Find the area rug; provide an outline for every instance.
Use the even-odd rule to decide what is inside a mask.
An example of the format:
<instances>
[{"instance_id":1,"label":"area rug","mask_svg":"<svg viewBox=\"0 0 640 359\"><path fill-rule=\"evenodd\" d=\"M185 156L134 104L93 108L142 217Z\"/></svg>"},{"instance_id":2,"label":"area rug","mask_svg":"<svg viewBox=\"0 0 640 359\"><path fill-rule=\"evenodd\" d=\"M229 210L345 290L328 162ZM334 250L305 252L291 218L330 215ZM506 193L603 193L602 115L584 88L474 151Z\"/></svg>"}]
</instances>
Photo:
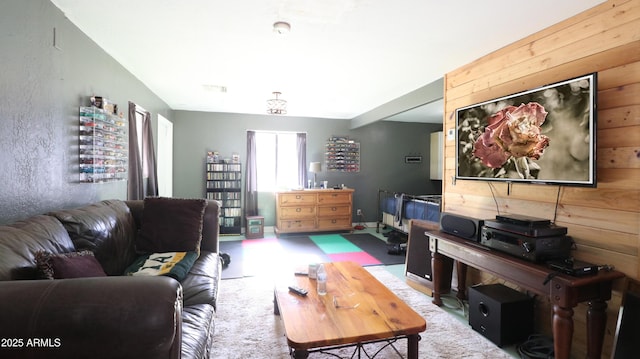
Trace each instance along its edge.
<instances>
[{"instance_id":1,"label":"area rug","mask_svg":"<svg viewBox=\"0 0 640 359\"><path fill-rule=\"evenodd\" d=\"M303 265L311 263L322 263L340 261L352 261L364 266L404 264L405 255L389 255L387 243L374 235L366 234L327 234L304 236L287 236L231 241L220 241L220 251L229 254L231 258L230 264L223 269L222 279L227 279L253 276L276 263L286 263L290 265Z\"/></svg>"},{"instance_id":2,"label":"area rug","mask_svg":"<svg viewBox=\"0 0 640 359\"><path fill-rule=\"evenodd\" d=\"M210 359L281 359L290 358L283 326L279 317L273 314L273 281L265 275L221 281L215 324L214 340ZM469 325L431 303L431 298L411 288L403 281L389 272L382 266L366 267L371 273L417 312L424 317L427 323L427 330L420 334L419 351L419 358L448 359L488 359L513 358L490 341L471 329ZM385 348L375 357L380 359L399 358L398 354L391 348ZM353 350L348 347L332 352L340 357L347 358L352 356ZM396 349L406 357L406 339L395 343ZM364 348L370 356L382 345L371 343ZM336 358L328 354L313 353L308 358Z\"/></svg>"}]
</instances>

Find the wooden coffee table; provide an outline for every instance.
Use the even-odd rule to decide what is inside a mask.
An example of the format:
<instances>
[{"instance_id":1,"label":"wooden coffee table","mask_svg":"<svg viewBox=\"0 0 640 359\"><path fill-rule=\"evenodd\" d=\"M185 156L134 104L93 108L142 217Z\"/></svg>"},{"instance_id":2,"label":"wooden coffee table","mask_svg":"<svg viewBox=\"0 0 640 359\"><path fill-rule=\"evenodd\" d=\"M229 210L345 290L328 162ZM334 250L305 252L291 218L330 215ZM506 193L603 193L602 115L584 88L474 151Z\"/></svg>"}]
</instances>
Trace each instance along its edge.
<instances>
[{"instance_id":1,"label":"wooden coffee table","mask_svg":"<svg viewBox=\"0 0 640 359\"><path fill-rule=\"evenodd\" d=\"M358 346L368 343L403 338L408 340L408 358L418 359L418 349L419 333L426 330L426 320L417 313L357 263L350 262L325 263L328 276L326 296L318 296L316 289L316 281L304 276L292 276L275 285L274 313L281 316L291 353L294 358L307 358L310 352L353 345ZM292 284L307 289L308 293L305 298L289 292L288 286Z\"/></svg>"}]
</instances>

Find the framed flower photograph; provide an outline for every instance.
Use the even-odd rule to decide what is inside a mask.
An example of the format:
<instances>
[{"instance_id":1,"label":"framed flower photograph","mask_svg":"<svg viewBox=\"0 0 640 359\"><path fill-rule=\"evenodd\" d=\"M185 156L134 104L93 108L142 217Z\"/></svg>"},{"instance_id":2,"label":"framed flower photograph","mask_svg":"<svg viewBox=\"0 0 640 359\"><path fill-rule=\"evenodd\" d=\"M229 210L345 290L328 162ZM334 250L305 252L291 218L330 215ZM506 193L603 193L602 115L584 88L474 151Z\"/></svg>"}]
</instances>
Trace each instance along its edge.
<instances>
[{"instance_id":1,"label":"framed flower photograph","mask_svg":"<svg viewBox=\"0 0 640 359\"><path fill-rule=\"evenodd\" d=\"M466 107L456 110L456 179L468 179L553 184L557 185L596 186L596 99L597 73L586 75Z\"/></svg>"}]
</instances>

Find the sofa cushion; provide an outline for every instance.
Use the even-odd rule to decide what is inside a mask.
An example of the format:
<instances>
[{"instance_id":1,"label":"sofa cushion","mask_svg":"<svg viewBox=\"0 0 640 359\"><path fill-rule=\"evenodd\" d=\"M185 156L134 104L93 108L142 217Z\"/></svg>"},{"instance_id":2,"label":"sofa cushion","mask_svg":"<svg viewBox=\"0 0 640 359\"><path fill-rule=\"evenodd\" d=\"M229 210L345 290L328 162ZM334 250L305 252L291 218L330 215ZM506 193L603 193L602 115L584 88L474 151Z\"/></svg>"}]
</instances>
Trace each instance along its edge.
<instances>
[{"instance_id":1,"label":"sofa cushion","mask_svg":"<svg viewBox=\"0 0 640 359\"><path fill-rule=\"evenodd\" d=\"M127 205L122 200L105 200L80 208L52 212L48 214L55 217L62 223L69 234L77 250L91 250L108 275L122 275L127 266L131 264L136 256L134 249L136 230L135 223Z\"/></svg>"},{"instance_id":2,"label":"sofa cushion","mask_svg":"<svg viewBox=\"0 0 640 359\"><path fill-rule=\"evenodd\" d=\"M200 243L202 239L202 230L203 216L207 202L203 199L189 199L154 197L149 197L144 199L144 208L140 232L136 242L136 249L138 253L186 252L194 251L200 253Z\"/></svg>"},{"instance_id":3,"label":"sofa cushion","mask_svg":"<svg viewBox=\"0 0 640 359\"><path fill-rule=\"evenodd\" d=\"M221 262L218 254L206 251L202 251L199 258L195 262L188 275L184 278L182 282L184 302L185 307L193 305L202 304L212 305L216 309L216 301L218 292L221 272Z\"/></svg>"},{"instance_id":4,"label":"sofa cushion","mask_svg":"<svg viewBox=\"0 0 640 359\"><path fill-rule=\"evenodd\" d=\"M40 251L55 253L75 251L75 247L63 225L53 217L42 215L37 215L10 225L0 226L0 280L36 279L38 273L35 260L35 252Z\"/></svg>"},{"instance_id":5,"label":"sofa cushion","mask_svg":"<svg viewBox=\"0 0 640 359\"><path fill-rule=\"evenodd\" d=\"M168 276L180 281L187 275L198 255L196 252L167 252L163 253L155 253L143 255L137 258L125 271L125 275L138 276L152 276L163 275Z\"/></svg>"},{"instance_id":6,"label":"sofa cushion","mask_svg":"<svg viewBox=\"0 0 640 359\"><path fill-rule=\"evenodd\" d=\"M210 305L200 304L202 305L185 306L182 313L182 359L201 358L208 358L213 357L209 351L211 347L214 330L214 310Z\"/></svg>"},{"instance_id":7,"label":"sofa cushion","mask_svg":"<svg viewBox=\"0 0 640 359\"><path fill-rule=\"evenodd\" d=\"M106 275L100 264L95 258L92 252L88 251L73 252L54 254L42 251L38 251L35 256L37 266L44 279L60 279L71 278L94 277L102 277Z\"/></svg>"}]
</instances>

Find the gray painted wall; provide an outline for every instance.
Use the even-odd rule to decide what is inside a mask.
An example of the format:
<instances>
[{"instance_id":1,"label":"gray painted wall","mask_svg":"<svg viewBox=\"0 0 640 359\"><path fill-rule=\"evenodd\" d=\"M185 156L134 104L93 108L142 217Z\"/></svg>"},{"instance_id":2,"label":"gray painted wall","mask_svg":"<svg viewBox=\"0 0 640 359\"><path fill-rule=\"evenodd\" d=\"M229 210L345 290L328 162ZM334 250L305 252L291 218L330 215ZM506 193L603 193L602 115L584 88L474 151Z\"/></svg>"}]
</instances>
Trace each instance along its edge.
<instances>
[{"instance_id":1,"label":"gray painted wall","mask_svg":"<svg viewBox=\"0 0 640 359\"><path fill-rule=\"evenodd\" d=\"M78 183L78 106L86 104L90 95L104 96L119 104L120 110L126 113L127 101L133 101L151 112L155 132L158 112L174 123L174 197L202 197L204 193L204 165L206 151L216 150L226 157L235 152L244 160L246 156L246 129L308 132L308 161L323 161L325 141L332 135L348 136L361 143L361 173L321 173L319 179L355 188L354 209L362 208L367 221L374 221L376 216L377 189L382 188L410 193L440 193L441 183L428 180L429 154L429 133L440 130L442 126L415 123L377 122L351 130L351 121L322 119L173 111L166 104L64 17L63 13L47 0L0 1L0 224L60 208L72 208L104 199L126 199L126 183L82 184ZM260 196L260 210L268 226L273 224L275 206L273 194L267 193ZM420 164L404 164L404 155L419 155L425 160ZM56 47L53 43L54 27L57 35ZM108 17L100 20L108 24Z\"/></svg>"},{"instance_id":2,"label":"gray painted wall","mask_svg":"<svg viewBox=\"0 0 640 359\"><path fill-rule=\"evenodd\" d=\"M328 180L330 185L344 184L355 189L354 200L354 219L356 209L361 208L368 223L376 220L377 196L378 188L416 194L436 194L441 192L441 182L428 180L430 133L441 130L441 125L414 123L388 122L382 121L351 130L349 120L286 117L181 111L174 111L174 197L194 197L203 196L205 192L205 163L207 151L218 151L222 157L230 157L234 153L239 154L243 165L246 158L246 130L293 131L307 133L307 162L324 161L324 149L327 139L333 135L346 136L361 143L361 171L357 173L325 172L318 174L318 180ZM259 199L259 214L265 216L265 225L273 225L275 221L275 202L273 193L261 193ZM419 164L406 164L403 159L407 155L423 155L423 162Z\"/></svg>"},{"instance_id":3,"label":"gray painted wall","mask_svg":"<svg viewBox=\"0 0 640 359\"><path fill-rule=\"evenodd\" d=\"M12 0L0 2L0 223L5 223L54 209L75 207L103 199L126 199L126 182L106 184L80 184L78 173L78 106L87 104L90 95L101 95L113 100L126 115L127 101L136 102L152 113L154 129L158 112L169 119L173 118L171 109L139 81L65 18L62 12L47 0ZM96 21L104 21L107 27L109 19L97 13ZM53 46L53 33L55 27L57 36L57 48Z\"/></svg>"}]
</instances>

